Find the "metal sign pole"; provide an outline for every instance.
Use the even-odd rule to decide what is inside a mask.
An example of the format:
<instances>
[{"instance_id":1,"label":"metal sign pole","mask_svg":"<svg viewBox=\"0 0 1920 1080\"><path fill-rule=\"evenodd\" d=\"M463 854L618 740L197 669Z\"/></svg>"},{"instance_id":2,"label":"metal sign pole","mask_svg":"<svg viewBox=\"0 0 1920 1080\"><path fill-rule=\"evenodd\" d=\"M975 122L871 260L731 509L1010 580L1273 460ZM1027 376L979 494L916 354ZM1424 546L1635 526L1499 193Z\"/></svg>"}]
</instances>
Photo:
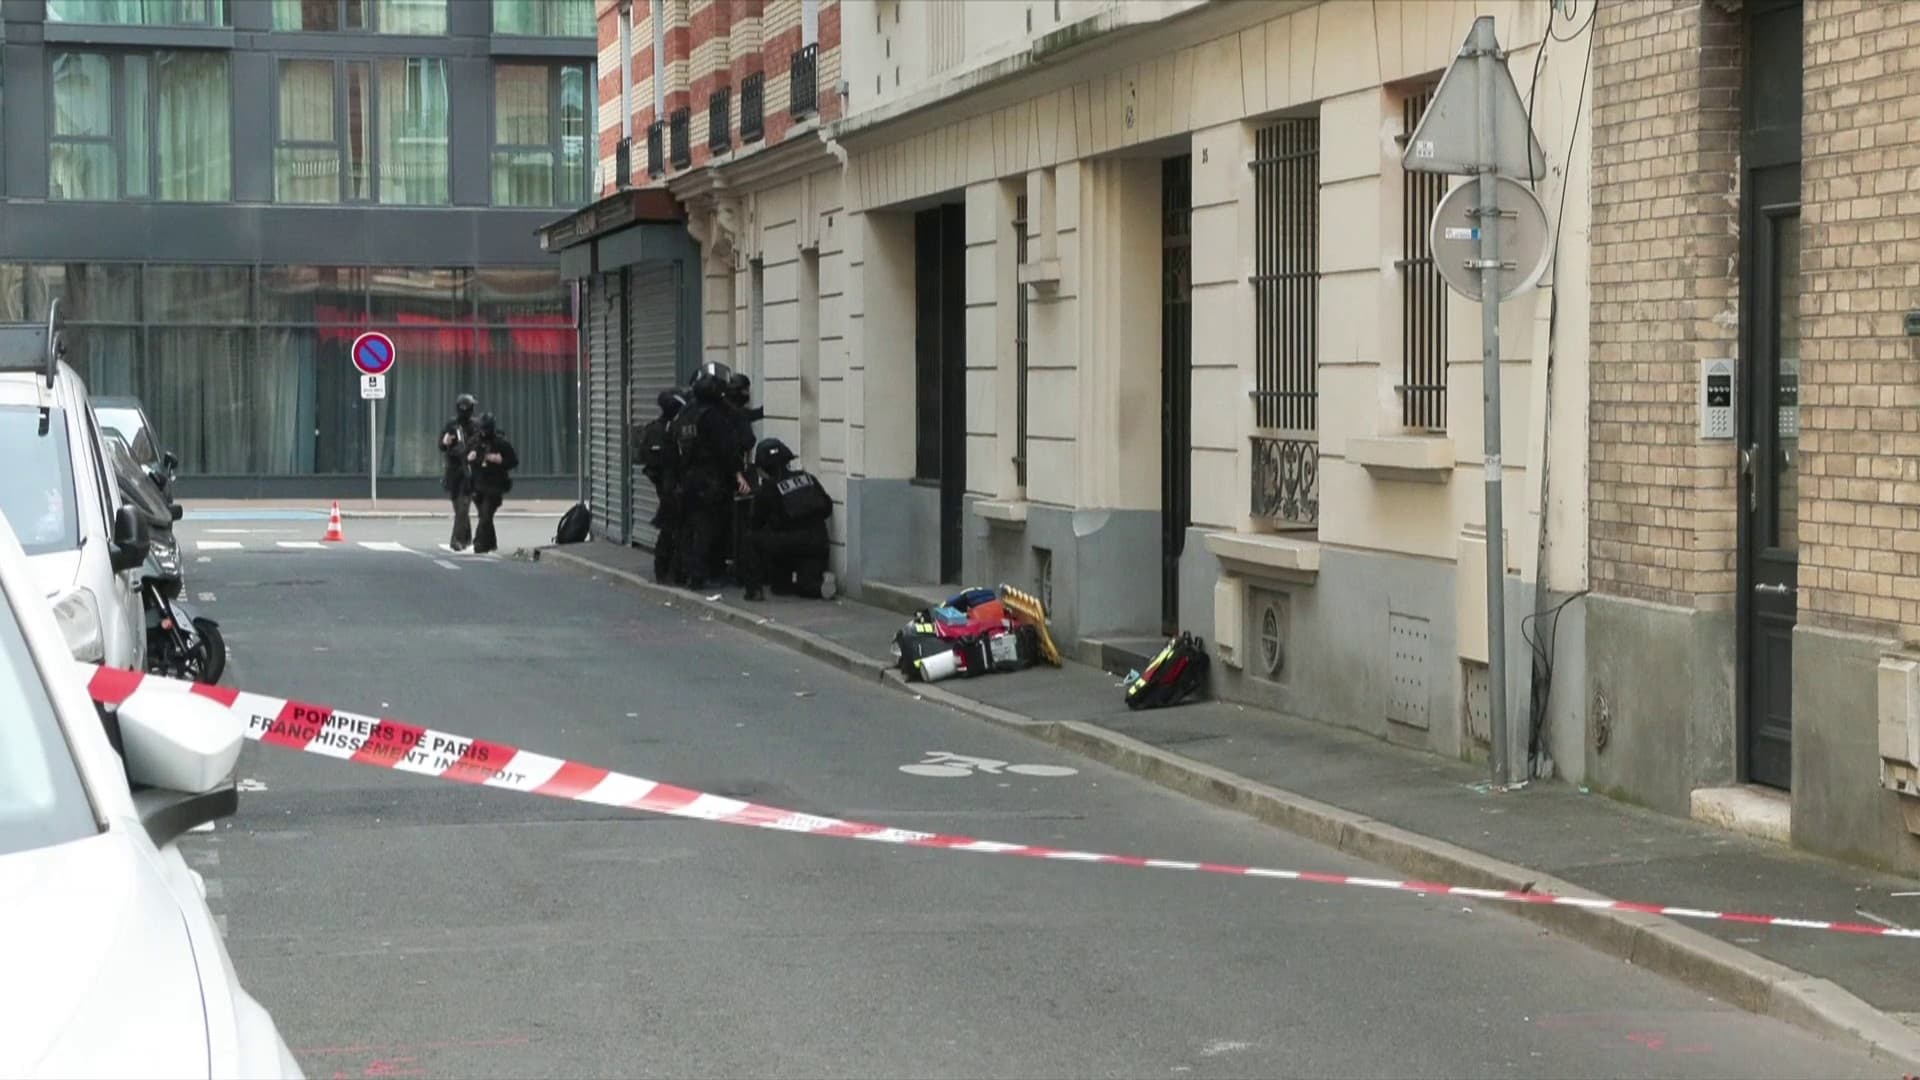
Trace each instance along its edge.
<instances>
[{"instance_id":1,"label":"metal sign pole","mask_svg":"<svg viewBox=\"0 0 1920 1080\"><path fill-rule=\"evenodd\" d=\"M379 451L377 419L378 399L369 399L370 435L371 454L370 461L370 502L377 503L377 475Z\"/></svg>"},{"instance_id":2,"label":"metal sign pole","mask_svg":"<svg viewBox=\"0 0 1920 1080\"><path fill-rule=\"evenodd\" d=\"M1498 787L1514 783L1508 731L1505 630L1503 488L1502 482L1499 313L1501 260L1500 219L1496 183L1498 159L1495 81L1499 59L1491 18L1475 20L1473 49L1478 70L1478 121L1479 153L1478 192L1479 270L1481 277L1481 328L1483 343L1483 405L1489 671L1489 731L1492 783Z\"/></svg>"}]
</instances>

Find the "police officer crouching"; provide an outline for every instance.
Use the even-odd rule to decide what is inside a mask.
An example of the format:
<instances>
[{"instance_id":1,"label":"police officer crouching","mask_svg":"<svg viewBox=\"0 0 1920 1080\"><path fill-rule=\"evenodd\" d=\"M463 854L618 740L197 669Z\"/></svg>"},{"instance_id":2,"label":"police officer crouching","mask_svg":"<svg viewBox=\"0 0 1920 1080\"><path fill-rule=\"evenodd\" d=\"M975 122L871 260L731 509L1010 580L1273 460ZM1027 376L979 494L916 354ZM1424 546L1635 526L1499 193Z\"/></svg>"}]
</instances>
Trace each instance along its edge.
<instances>
[{"instance_id":1,"label":"police officer crouching","mask_svg":"<svg viewBox=\"0 0 1920 1080\"><path fill-rule=\"evenodd\" d=\"M477 432L468 444L467 461L472 471L473 500L479 517L472 550L481 555L496 550L498 546L494 518L511 486L511 472L518 464L517 453L503 433L498 431L494 417L488 412L479 418Z\"/></svg>"},{"instance_id":2,"label":"police officer crouching","mask_svg":"<svg viewBox=\"0 0 1920 1080\"><path fill-rule=\"evenodd\" d=\"M742 551L742 575L747 601L764 600L764 589L822 599L833 599L838 587L829 566L829 524L834 503L815 476L793 466L795 455L780 439L767 437L756 445L753 458L756 476Z\"/></svg>"}]
</instances>

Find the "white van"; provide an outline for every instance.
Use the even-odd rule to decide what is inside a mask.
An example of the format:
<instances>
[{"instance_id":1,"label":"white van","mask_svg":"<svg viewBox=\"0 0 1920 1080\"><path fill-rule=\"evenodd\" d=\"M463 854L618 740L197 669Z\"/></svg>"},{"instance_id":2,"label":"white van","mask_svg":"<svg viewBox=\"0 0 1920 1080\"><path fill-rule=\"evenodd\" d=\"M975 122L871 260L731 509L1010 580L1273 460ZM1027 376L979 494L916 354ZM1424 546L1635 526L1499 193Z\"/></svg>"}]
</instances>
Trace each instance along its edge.
<instances>
[{"instance_id":1,"label":"white van","mask_svg":"<svg viewBox=\"0 0 1920 1080\"><path fill-rule=\"evenodd\" d=\"M145 621L137 584L148 550L147 524L134 507L124 502L109 472L102 433L81 377L60 359L65 347L56 304L47 324L0 324L0 509L18 537L75 659L139 671L145 667Z\"/></svg>"}]
</instances>

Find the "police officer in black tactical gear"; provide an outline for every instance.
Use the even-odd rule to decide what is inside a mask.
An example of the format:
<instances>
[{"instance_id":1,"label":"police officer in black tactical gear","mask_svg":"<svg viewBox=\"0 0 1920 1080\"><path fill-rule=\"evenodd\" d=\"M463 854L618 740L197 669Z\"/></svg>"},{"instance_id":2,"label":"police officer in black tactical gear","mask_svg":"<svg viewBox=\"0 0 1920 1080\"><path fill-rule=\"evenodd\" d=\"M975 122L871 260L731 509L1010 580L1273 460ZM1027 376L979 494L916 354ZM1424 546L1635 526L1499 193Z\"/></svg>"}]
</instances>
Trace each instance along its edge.
<instances>
[{"instance_id":1,"label":"police officer in black tactical gear","mask_svg":"<svg viewBox=\"0 0 1920 1080\"><path fill-rule=\"evenodd\" d=\"M454 518L449 545L453 551L464 551L473 540L469 512L473 492L470 471L466 458L467 444L478 431L473 417L477 402L473 394L463 393L455 400L456 416L445 424L439 446L444 458L442 484L453 504Z\"/></svg>"},{"instance_id":2,"label":"police officer in black tactical gear","mask_svg":"<svg viewBox=\"0 0 1920 1080\"><path fill-rule=\"evenodd\" d=\"M678 504L682 524L677 552L683 564L688 586L705 590L714 571L715 541L725 523L733 493L746 487L742 466L746 447L741 443L741 429L724 397L731 371L726 364L710 361L703 365L693 380L693 400L678 412L670 427L678 457Z\"/></svg>"},{"instance_id":3,"label":"police officer in black tactical gear","mask_svg":"<svg viewBox=\"0 0 1920 1080\"><path fill-rule=\"evenodd\" d=\"M764 417L764 408L751 404L751 378L744 373L735 372L727 378L725 397L726 405L739 429L743 463L756 438L753 426ZM743 488L734 500L727 515L722 520L721 529L715 538L715 565L728 558L738 558L742 550L740 544L744 536L750 491Z\"/></svg>"},{"instance_id":4,"label":"police officer in black tactical gear","mask_svg":"<svg viewBox=\"0 0 1920 1080\"><path fill-rule=\"evenodd\" d=\"M764 589L814 598L833 599L838 585L829 568L829 524L834 503L815 476L794 466L794 453L779 439L766 437L755 446L753 462L756 473L747 530L742 547L742 575L747 601L764 600Z\"/></svg>"},{"instance_id":5,"label":"police officer in black tactical gear","mask_svg":"<svg viewBox=\"0 0 1920 1080\"><path fill-rule=\"evenodd\" d=\"M682 581L685 572L676 562L678 534L681 528L679 505L678 450L671 431L672 422L687 403L683 393L677 389L662 391L656 399L661 413L641 429L635 439L635 460L654 487L659 507L650 523L658 529L655 542L653 581L660 584Z\"/></svg>"},{"instance_id":6,"label":"police officer in black tactical gear","mask_svg":"<svg viewBox=\"0 0 1920 1080\"><path fill-rule=\"evenodd\" d=\"M489 413L480 415L474 436L467 444L466 460L470 469L474 503L478 511L479 521L473 542L473 551L481 555L498 548L494 517L511 487L511 472L518 464L517 453L505 434L497 429L494 417Z\"/></svg>"}]
</instances>

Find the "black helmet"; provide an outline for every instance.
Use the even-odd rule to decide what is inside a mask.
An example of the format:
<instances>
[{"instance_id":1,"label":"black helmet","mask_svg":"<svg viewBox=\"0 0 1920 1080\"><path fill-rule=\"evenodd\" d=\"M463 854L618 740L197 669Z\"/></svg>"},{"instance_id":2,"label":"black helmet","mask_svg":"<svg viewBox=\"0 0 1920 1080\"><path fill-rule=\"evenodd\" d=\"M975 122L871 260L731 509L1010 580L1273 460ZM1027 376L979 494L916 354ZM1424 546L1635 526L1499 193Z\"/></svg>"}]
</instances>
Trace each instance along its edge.
<instances>
[{"instance_id":1,"label":"black helmet","mask_svg":"<svg viewBox=\"0 0 1920 1080\"><path fill-rule=\"evenodd\" d=\"M657 398L657 402L663 416L669 419L673 418L685 404L685 399L678 390L661 391Z\"/></svg>"},{"instance_id":2,"label":"black helmet","mask_svg":"<svg viewBox=\"0 0 1920 1080\"><path fill-rule=\"evenodd\" d=\"M473 412L477 405L477 399L471 393L463 393L456 398L456 413L463 418L470 416Z\"/></svg>"},{"instance_id":3,"label":"black helmet","mask_svg":"<svg viewBox=\"0 0 1920 1080\"><path fill-rule=\"evenodd\" d=\"M480 431L484 434L490 436L496 433L496 422L494 416L490 413L482 413L478 420L478 426Z\"/></svg>"},{"instance_id":4,"label":"black helmet","mask_svg":"<svg viewBox=\"0 0 1920 1080\"><path fill-rule=\"evenodd\" d=\"M753 456L754 465L761 470L770 473L784 472L795 459L795 453L781 440L774 437L768 437L760 440L756 445Z\"/></svg>"},{"instance_id":5,"label":"black helmet","mask_svg":"<svg viewBox=\"0 0 1920 1080\"><path fill-rule=\"evenodd\" d=\"M713 400L722 397L733 374L729 365L716 361L708 361L701 366L693 380L693 390L696 396L705 400Z\"/></svg>"},{"instance_id":6,"label":"black helmet","mask_svg":"<svg viewBox=\"0 0 1920 1080\"><path fill-rule=\"evenodd\" d=\"M745 405L750 398L750 391L752 380L744 373L735 372L727 379L726 396L735 403Z\"/></svg>"}]
</instances>

